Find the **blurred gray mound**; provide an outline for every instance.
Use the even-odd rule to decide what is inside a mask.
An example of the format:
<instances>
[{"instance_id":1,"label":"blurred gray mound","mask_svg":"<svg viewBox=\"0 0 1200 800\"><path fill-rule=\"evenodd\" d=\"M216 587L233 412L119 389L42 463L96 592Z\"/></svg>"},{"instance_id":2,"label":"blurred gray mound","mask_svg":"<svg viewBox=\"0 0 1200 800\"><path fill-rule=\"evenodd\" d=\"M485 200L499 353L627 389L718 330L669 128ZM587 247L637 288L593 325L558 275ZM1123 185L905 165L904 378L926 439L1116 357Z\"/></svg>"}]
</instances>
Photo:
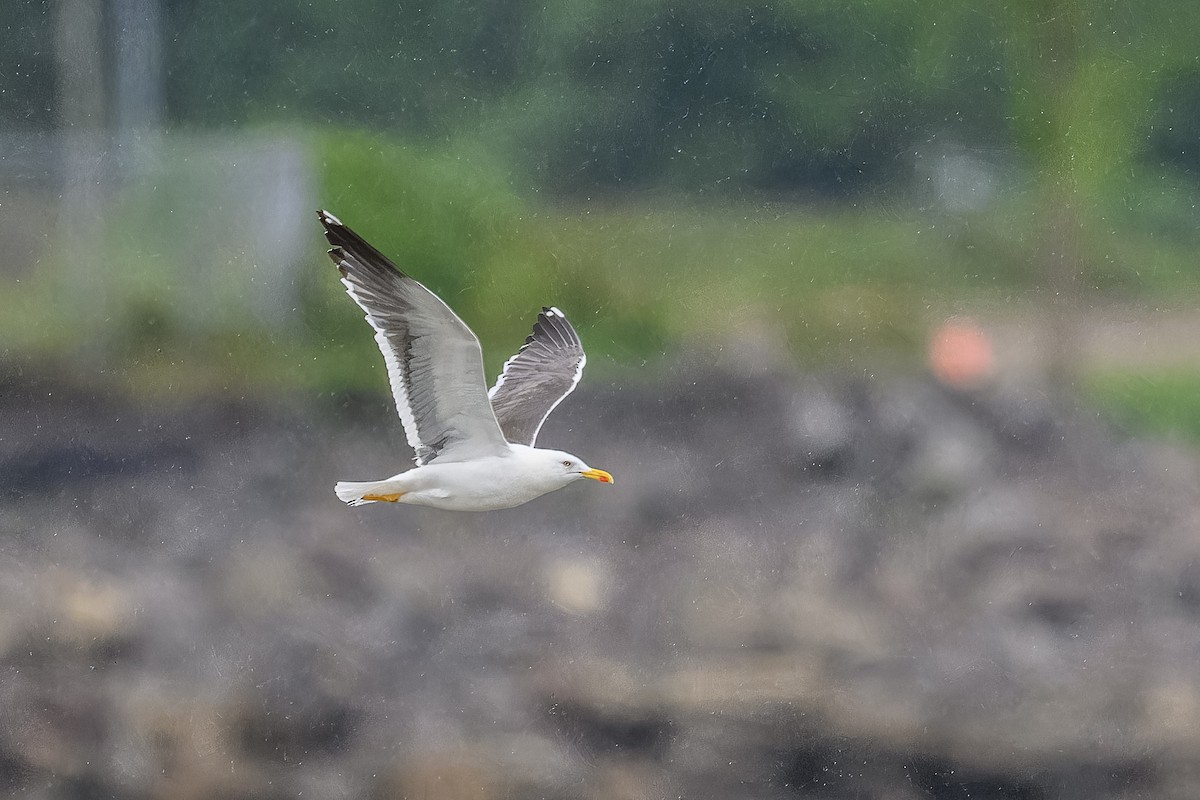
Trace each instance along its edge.
<instances>
[{"instance_id":1,"label":"blurred gray mound","mask_svg":"<svg viewBox=\"0 0 1200 800\"><path fill-rule=\"evenodd\" d=\"M0 788L28 798L536 798L1111 798L1200 796L1200 472L1195 455L1115 436L1091 415L1032 394L959 396L913 377L855 378L677 368L659 382L598 391L592 379L551 418L541 438L615 474L615 487L574 486L516 510L476 516L401 507L344 509L331 494L333 481L389 475L409 458L393 412L382 397L323 405L205 401L153 408L11 376L0 393Z\"/></svg>"}]
</instances>

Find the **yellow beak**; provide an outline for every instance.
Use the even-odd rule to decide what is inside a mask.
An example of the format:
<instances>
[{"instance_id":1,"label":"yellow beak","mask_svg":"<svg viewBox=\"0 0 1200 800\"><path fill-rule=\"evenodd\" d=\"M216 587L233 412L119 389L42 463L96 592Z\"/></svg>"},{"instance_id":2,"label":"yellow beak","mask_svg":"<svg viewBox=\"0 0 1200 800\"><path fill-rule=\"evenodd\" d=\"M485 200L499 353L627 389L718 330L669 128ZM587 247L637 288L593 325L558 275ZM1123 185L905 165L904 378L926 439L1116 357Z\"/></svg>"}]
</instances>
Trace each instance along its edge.
<instances>
[{"instance_id":1,"label":"yellow beak","mask_svg":"<svg viewBox=\"0 0 1200 800\"><path fill-rule=\"evenodd\" d=\"M606 471L598 469L589 469L580 473L583 477L592 479L604 483L610 484L614 483L613 477Z\"/></svg>"}]
</instances>

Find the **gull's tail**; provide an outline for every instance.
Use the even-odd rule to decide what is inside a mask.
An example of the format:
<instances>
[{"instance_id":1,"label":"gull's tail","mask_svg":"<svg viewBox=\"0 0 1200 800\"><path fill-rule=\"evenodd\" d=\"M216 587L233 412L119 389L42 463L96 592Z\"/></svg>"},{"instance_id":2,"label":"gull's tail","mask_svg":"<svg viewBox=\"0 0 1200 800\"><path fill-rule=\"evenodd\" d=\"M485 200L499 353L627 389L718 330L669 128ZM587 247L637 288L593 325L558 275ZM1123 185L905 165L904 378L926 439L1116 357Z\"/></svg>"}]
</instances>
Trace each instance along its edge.
<instances>
[{"instance_id":1,"label":"gull's tail","mask_svg":"<svg viewBox=\"0 0 1200 800\"><path fill-rule=\"evenodd\" d=\"M339 499L351 506L358 506L375 502L397 502L401 494L389 480L381 481L357 482L336 482L335 487L335 493Z\"/></svg>"}]
</instances>

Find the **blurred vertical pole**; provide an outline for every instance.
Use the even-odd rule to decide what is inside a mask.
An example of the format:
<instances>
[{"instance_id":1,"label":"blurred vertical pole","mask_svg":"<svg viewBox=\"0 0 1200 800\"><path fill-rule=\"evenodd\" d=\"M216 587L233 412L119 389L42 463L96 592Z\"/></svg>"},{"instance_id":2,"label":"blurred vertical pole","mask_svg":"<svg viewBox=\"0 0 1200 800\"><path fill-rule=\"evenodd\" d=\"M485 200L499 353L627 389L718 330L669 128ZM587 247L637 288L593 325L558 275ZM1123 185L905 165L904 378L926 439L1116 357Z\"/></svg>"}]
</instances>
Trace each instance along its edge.
<instances>
[{"instance_id":1,"label":"blurred vertical pole","mask_svg":"<svg viewBox=\"0 0 1200 800\"><path fill-rule=\"evenodd\" d=\"M1071 130L1079 63L1081 13L1076 0L1051 0L1044 4L1038 26L1042 38L1037 42L1038 66L1044 86L1049 139L1045 144L1043 202L1045 206L1044 227L1040 234L1045 285L1048 291L1045 323L1050 373L1064 389L1073 384L1079 372L1077 332L1080 292L1079 279L1082 269L1080 242L1081 221L1078 205L1080 201Z\"/></svg>"},{"instance_id":2,"label":"blurred vertical pole","mask_svg":"<svg viewBox=\"0 0 1200 800\"><path fill-rule=\"evenodd\" d=\"M102 342L106 303L104 265L100 257L103 233L102 194L106 156L104 78L101 35L102 11L99 0L56 0L55 47L63 177L57 236L61 256L58 260L64 312L77 325L80 344L76 356L89 365L98 356L97 345Z\"/></svg>"},{"instance_id":3,"label":"blurred vertical pole","mask_svg":"<svg viewBox=\"0 0 1200 800\"><path fill-rule=\"evenodd\" d=\"M159 0L114 0L112 7L116 34L114 118L117 165L123 175L139 175L152 168L157 156L158 140L162 124L162 81Z\"/></svg>"},{"instance_id":4,"label":"blurred vertical pole","mask_svg":"<svg viewBox=\"0 0 1200 800\"><path fill-rule=\"evenodd\" d=\"M1041 330L1046 357L1047 375L1055 386L1064 387L1072 383L1078 371L1078 351L1075 328L1079 311L1081 262L1079 201L1074 140L1072 136L1078 84L1082 25L1086 24L1079 0L1021 0L1006 9L1014 18L1010 46L1016 48L1017 121L1024 149L1032 156L1040 178L1037 257L1042 277Z\"/></svg>"}]
</instances>

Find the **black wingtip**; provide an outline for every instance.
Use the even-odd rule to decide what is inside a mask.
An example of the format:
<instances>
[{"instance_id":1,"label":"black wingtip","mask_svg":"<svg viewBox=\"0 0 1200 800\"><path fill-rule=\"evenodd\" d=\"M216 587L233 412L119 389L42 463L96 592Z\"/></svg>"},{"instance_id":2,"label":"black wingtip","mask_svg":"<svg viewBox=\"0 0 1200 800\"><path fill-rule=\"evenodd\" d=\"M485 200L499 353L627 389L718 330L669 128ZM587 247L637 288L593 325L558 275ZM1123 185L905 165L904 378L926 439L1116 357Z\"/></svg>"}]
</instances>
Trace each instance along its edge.
<instances>
[{"instance_id":1,"label":"black wingtip","mask_svg":"<svg viewBox=\"0 0 1200 800\"><path fill-rule=\"evenodd\" d=\"M324 228L325 238L331 246L329 254L334 262L347 261L356 261L362 268L405 276L403 272L384 255L334 215L326 210L318 210L317 214Z\"/></svg>"}]
</instances>

